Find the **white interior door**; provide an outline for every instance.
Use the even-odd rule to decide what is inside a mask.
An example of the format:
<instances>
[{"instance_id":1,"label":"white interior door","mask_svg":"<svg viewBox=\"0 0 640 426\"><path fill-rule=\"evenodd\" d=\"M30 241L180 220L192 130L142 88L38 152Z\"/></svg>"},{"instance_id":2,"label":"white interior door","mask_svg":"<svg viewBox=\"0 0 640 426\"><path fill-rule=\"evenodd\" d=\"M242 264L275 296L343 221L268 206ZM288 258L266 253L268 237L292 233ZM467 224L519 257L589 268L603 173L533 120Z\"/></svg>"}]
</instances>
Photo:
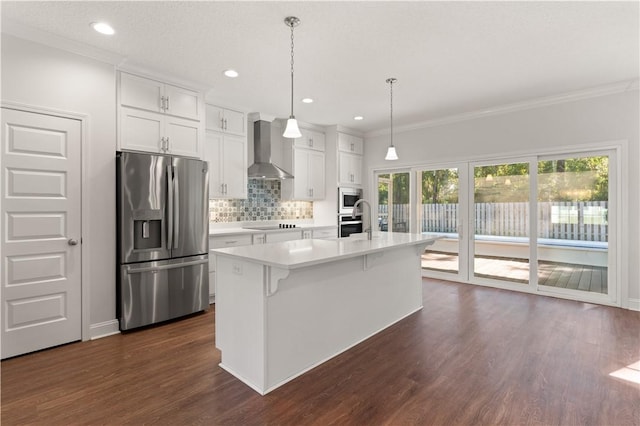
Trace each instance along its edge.
<instances>
[{"instance_id":1,"label":"white interior door","mask_svg":"<svg viewBox=\"0 0 640 426\"><path fill-rule=\"evenodd\" d=\"M2 215L1 236L2 277L1 353L3 359L81 339L81 155L81 121L47 115L2 108L2 144L1 159Z\"/></svg>"}]
</instances>

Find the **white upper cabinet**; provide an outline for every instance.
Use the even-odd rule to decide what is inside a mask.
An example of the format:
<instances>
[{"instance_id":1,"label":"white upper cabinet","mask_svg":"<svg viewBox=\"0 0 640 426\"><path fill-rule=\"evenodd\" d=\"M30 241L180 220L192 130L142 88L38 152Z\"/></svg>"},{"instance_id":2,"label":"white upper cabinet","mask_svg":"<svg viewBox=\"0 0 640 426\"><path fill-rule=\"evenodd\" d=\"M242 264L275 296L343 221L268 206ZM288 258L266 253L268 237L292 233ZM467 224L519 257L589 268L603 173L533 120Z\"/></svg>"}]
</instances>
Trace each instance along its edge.
<instances>
[{"instance_id":1,"label":"white upper cabinet","mask_svg":"<svg viewBox=\"0 0 640 426\"><path fill-rule=\"evenodd\" d=\"M338 132L337 136L338 142L338 185L362 185L362 175L364 144L363 139L359 137L343 133Z\"/></svg>"},{"instance_id":2,"label":"white upper cabinet","mask_svg":"<svg viewBox=\"0 0 640 426\"><path fill-rule=\"evenodd\" d=\"M239 135L246 135L247 131L246 127L247 123L246 117L244 112L237 111L218 106L207 104L206 107L206 128L210 130Z\"/></svg>"},{"instance_id":3,"label":"white upper cabinet","mask_svg":"<svg viewBox=\"0 0 640 426\"><path fill-rule=\"evenodd\" d=\"M284 168L292 173L295 178L283 180L281 186L283 200L323 200L325 196L325 137L324 133L306 129L301 129L302 137L294 139L284 138L285 143L283 151Z\"/></svg>"},{"instance_id":4,"label":"white upper cabinet","mask_svg":"<svg viewBox=\"0 0 640 426\"><path fill-rule=\"evenodd\" d=\"M362 172L363 160L361 155L347 153L345 152L338 152L338 167L339 171L338 173L339 185L362 185Z\"/></svg>"},{"instance_id":5,"label":"white upper cabinet","mask_svg":"<svg viewBox=\"0 0 640 426\"><path fill-rule=\"evenodd\" d=\"M201 96L198 92L155 80L119 71L118 98L118 149L169 154L201 158L203 150L203 124L201 120Z\"/></svg>"},{"instance_id":6,"label":"white upper cabinet","mask_svg":"<svg viewBox=\"0 0 640 426\"><path fill-rule=\"evenodd\" d=\"M248 147L246 130L247 126L245 113L213 105L205 104L206 122L205 160L210 161L210 179L209 198L231 198L240 199L247 198L248 162L247 147Z\"/></svg>"},{"instance_id":7,"label":"white upper cabinet","mask_svg":"<svg viewBox=\"0 0 640 426\"><path fill-rule=\"evenodd\" d=\"M319 151L325 151L325 134L323 133L308 129L301 128L300 130L302 135L302 137L294 139L294 146L297 147L311 149Z\"/></svg>"},{"instance_id":8,"label":"white upper cabinet","mask_svg":"<svg viewBox=\"0 0 640 426\"><path fill-rule=\"evenodd\" d=\"M341 152L346 152L361 155L363 155L364 143L363 139L359 137L343 133L338 133L338 150Z\"/></svg>"},{"instance_id":9,"label":"white upper cabinet","mask_svg":"<svg viewBox=\"0 0 640 426\"><path fill-rule=\"evenodd\" d=\"M193 120L201 120L200 94L195 91L183 88L155 80L146 78L123 72L120 72L120 105L155 112L162 113Z\"/></svg>"},{"instance_id":10,"label":"white upper cabinet","mask_svg":"<svg viewBox=\"0 0 640 426\"><path fill-rule=\"evenodd\" d=\"M167 84L165 86L165 108L164 113L194 120L203 120L200 102L200 97L198 93L190 90Z\"/></svg>"},{"instance_id":11,"label":"white upper cabinet","mask_svg":"<svg viewBox=\"0 0 640 426\"><path fill-rule=\"evenodd\" d=\"M204 152L204 159L209 162L209 198L247 198L247 144L246 137L241 137L233 135L226 135L219 132L207 131Z\"/></svg>"}]
</instances>

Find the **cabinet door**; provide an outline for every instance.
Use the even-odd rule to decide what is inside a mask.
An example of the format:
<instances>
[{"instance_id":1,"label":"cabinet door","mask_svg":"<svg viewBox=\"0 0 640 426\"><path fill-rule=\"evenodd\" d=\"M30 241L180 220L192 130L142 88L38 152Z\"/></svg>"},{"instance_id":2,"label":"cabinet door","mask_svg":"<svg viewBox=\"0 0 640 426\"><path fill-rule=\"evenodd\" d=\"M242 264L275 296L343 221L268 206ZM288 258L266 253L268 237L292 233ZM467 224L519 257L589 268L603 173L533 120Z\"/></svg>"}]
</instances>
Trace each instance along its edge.
<instances>
[{"instance_id":1,"label":"cabinet door","mask_svg":"<svg viewBox=\"0 0 640 426\"><path fill-rule=\"evenodd\" d=\"M338 133L338 147L339 151L344 152L352 153L362 155L363 153L363 139L358 137L342 133Z\"/></svg>"},{"instance_id":2,"label":"cabinet door","mask_svg":"<svg viewBox=\"0 0 640 426\"><path fill-rule=\"evenodd\" d=\"M120 74L120 97L119 101L122 106L148 110L146 111L162 112L161 98L164 84L158 81L141 77L122 72Z\"/></svg>"},{"instance_id":3,"label":"cabinet door","mask_svg":"<svg viewBox=\"0 0 640 426\"><path fill-rule=\"evenodd\" d=\"M271 233L266 234L266 243L288 241L301 239L302 235L301 229L296 231L282 231Z\"/></svg>"},{"instance_id":4,"label":"cabinet door","mask_svg":"<svg viewBox=\"0 0 640 426\"><path fill-rule=\"evenodd\" d=\"M306 129L300 129L302 137L294 140L294 145L301 148L310 149L321 151L325 151L325 137L324 133L318 132L312 130Z\"/></svg>"},{"instance_id":5,"label":"cabinet door","mask_svg":"<svg viewBox=\"0 0 640 426\"><path fill-rule=\"evenodd\" d=\"M318 230L314 229L313 232L313 238L316 239L323 239L336 238L338 237L337 233L337 229L324 229Z\"/></svg>"},{"instance_id":6,"label":"cabinet door","mask_svg":"<svg viewBox=\"0 0 640 426\"><path fill-rule=\"evenodd\" d=\"M311 191L311 198L315 200L323 200L325 197L325 154L321 152L312 151L308 153L308 186Z\"/></svg>"},{"instance_id":7,"label":"cabinet door","mask_svg":"<svg viewBox=\"0 0 640 426\"><path fill-rule=\"evenodd\" d=\"M198 122L167 116L165 122L164 134L167 141L168 152L172 154L200 158L202 153L202 145Z\"/></svg>"},{"instance_id":8,"label":"cabinet door","mask_svg":"<svg viewBox=\"0 0 640 426\"><path fill-rule=\"evenodd\" d=\"M166 97L165 106L165 113L175 116L196 120L200 120L201 113L200 108L199 93L179 87L166 84L165 87L164 96Z\"/></svg>"},{"instance_id":9,"label":"cabinet door","mask_svg":"<svg viewBox=\"0 0 640 426\"><path fill-rule=\"evenodd\" d=\"M206 112L205 125L207 129L218 131L224 131L224 109L216 106L207 104L205 108Z\"/></svg>"},{"instance_id":10,"label":"cabinet door","mask_svg":"<svg viewBox=\"0 0 640 426\"><path fill-rule=\"evenodd\" d=\"M222 180L225 185L225 198L247 198L247 145L246 138L226 134L223 138L223 160L221 165L223 177Z\"/></svg>"},{"instance_id":11,"label":"cabinet door","mask_svg":"<svg viewBox=\"0 0 640 426\"><path fill-rule=\"evenodd\" d=\"M363 160L361 155L352 155L351 158L351 171L353 178L352 183L358 185L362 185L362 170Z\"/></svg>"},{"instance_id":12,"label":"cabinet door","mask_svg":"<svg viewBox=\"0 0 640 426\"><path fill-rule=\"evenodd\" d=\"M241 246L248 245L252 244L252 234L230 234L232 235L218 236L209 236L209 243L210 249L224 248Z\"/></svg>"},{"instance_id":13,"label":"cabinet door","mask_svg":"<svg viewBox=\"0 0 640 426\"><path fill-rule=\"evenodd\" d=\"M294 161L293 166L293 173L294 177L293 182L293 199L298 200L306 200L311 199L311 193L308 184L308 178L309 172L308 163L309 151L304 149L295 149L294 147L293 152Z\"/></svg>"},{"instance_id":14,"label":"cabinet door","mask_svg":"<svg viewBox=\"0 0 640 426\"><path fill-rule=\"evenodd\" d=\"M246 135L246 123L245 114L242 112L226 109L224 111L224 127L226 132L229 133L239 135Z\"/></svg>"},{"instance_id":15,"label":"cabinet door","mask_svg":"<svg viewBox=\"0 0 640 426\"><path fill-rule=\"evenodd\" d=\"M204 148L204 160L209 162L209 198L222 198L224 194L222 182L222 173L220 165L222 162L221 156L222 152L223 135L215 132L208 132L206 134Z\"/></svg>"},{"instance_id":16,"label":"cabinet door","mask_svg":"<svg viewBox=\"0 0 640 426\"><path fill-rule=\"evenodd\" d=\"M339 183L341 184L362 185L362 157L359 155L340 152L339 155Z\"/></svg>"},{"instance_id":17,"label":"cabinet door","mask_svg":"<svg viewBox=\"0 0 640 426\"><path fill-rule=\"evenodd\" d=\"M136 109L122 107L120 110L120 125L119 129L120 135L120 149L142 151L154 153L163 152L163 121L164 117L160 114Z\"/></svg>"}]
</instances>

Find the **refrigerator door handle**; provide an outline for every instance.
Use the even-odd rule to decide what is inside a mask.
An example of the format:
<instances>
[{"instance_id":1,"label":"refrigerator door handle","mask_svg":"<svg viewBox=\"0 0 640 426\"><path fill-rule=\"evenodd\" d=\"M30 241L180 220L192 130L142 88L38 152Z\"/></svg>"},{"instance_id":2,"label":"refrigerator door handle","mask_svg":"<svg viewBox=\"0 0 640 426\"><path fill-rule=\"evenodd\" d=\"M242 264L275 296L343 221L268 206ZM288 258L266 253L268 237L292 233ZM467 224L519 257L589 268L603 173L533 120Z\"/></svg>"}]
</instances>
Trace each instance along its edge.
<instances>
[{"instance_id":1,"label":"refrigerator door handle","mask_svg":"<svg viewBox=\"0 0 640 426\"><path fill-rule=\"evenodd\" d=\"M172 165L167 165L167 194L168 198L167 207L167 249L171 250L173 243L173 207L174 209L173 200L173 186Z\"/></svg>"},{"instance_id":2,"label":"refrigerator door handle","mask_svg":"<svg viewBox=\"0 0 640 426\"><path fill-rule=\"evenodd\" d=\"M174 219L173 230L174 234L173 239L173 248L178 248L179 241L179 237L180 213L180 195L179 188L178 173L174 177L173 187L174 193L173 201L174 205L173 210Z\"/></svg>"},{"instance_id":3,"label":"refrigerator door handle","mask_svg":"<svg viewBox=\"0 0 640 426\"><path fill-rule=\"evenodd\" d=\"M180 268L188 266L198 265L201 264L208 263L208 259L202 259L200 260L196 260L187 262L156 266L150 267L146 267L134 269L127 269L126 272L128 274L133 274L150 272L164 270Z\"/></svg>"}]
</instances>

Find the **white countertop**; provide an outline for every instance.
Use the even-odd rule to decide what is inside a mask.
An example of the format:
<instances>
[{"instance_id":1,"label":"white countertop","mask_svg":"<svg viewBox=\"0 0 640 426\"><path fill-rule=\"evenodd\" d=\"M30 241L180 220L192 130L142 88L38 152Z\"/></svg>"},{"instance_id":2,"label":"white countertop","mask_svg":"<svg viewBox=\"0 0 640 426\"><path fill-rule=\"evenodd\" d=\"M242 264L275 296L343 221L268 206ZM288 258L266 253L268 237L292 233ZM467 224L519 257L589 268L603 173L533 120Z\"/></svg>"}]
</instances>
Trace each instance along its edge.
<instances>
[{"instance_id":1,"label":"white countertop","mask_svg":"<svg viewBox=\"0 0 640 426\"><path fill-rule=\"evenodd\" d=\"M222 255L270 266L286 269L296 269L347 258L365 255L411 245L430 244L442 237L435 235L382 232L374 234L372 240L368 240L365 234L359 234L346 238L324 240L318 239L307 239L265 244L245 246L210 250L217 255Z\"/></svg>"}]
</instances>

